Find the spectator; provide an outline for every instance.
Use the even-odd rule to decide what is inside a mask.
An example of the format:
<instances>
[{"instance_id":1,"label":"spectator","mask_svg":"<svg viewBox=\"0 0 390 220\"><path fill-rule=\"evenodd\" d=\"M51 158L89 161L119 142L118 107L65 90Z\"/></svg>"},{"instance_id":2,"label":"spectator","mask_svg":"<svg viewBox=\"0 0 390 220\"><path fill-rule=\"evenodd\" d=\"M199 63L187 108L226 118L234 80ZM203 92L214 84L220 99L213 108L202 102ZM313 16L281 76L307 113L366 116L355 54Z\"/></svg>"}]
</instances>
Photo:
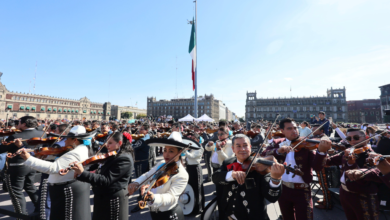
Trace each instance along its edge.
<instances>
[{"instance_id":1,"label":"spectator","mask_svg":"<svg viewBox=\"0 0 390 220\"><path fill-rule=\"evenodd\" d=\"M321 111L320 111L318 115L318 117L312 117L311 120L311 124L322 124L327 120L325 116L325 112ZM323 124L324 132L329 138L329 120L324 126Z\"/></svg>"},{"instance_id":2,"label":"spectator","mask_svg":"<svg viewBox=\"0 0 390 220\"><path fill-rule=\"evenodd\" d=\"M299 133L300 137L305 137L311 133L312 131L309 127L309 123L305 121L303 121L300 125L299 129Z\"/></svg>"}]
</instances>

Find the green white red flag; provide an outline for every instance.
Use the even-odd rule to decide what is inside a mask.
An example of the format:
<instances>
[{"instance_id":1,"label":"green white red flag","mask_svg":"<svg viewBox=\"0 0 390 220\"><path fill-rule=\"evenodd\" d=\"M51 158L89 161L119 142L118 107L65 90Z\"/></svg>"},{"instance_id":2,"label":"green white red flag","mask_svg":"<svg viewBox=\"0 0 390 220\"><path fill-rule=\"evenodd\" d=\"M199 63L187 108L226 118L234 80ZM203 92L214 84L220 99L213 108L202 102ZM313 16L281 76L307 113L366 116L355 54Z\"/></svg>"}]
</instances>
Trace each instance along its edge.
<instances>
[{"instance_id":1,"label":"green white red flag","mask_svg":"<svg viewBox=\"0 0 390 220\"><path fill-rule=\"evenodd\" d=\"M191 38L190 36L189 51L190 55L192 58L192 76L193 86L193 90L195 90L195 82L196 64L196 57L197 59L196 52L196 34L195 23L193 19L192 23Z\"/></svg>"}]
</instances>

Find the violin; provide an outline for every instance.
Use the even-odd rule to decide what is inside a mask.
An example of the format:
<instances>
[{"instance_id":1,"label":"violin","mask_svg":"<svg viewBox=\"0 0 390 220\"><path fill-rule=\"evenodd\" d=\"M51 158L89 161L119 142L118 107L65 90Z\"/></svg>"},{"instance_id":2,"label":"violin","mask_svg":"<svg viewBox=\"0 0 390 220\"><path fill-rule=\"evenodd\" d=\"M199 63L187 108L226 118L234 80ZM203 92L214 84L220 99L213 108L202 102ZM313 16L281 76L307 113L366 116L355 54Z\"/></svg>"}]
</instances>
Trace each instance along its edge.
<instances>
[{"instance_id":1,"label":"violin","mask_svg":"<svg viewBox=\"0 0 390 220\"><path fill-rule=\"evenodd\" d=\"M253 138L257 136L257 135L261 133L258 131L256 131L256 132L251 130L247 132L246 135L251 138Z\"/></svg>"},{"instance_id":2,"label":"violin","mask_svg":"<svg viewBox=\"0 0 390 220\"><path fill-rule=\"evenodd\" d=\"M28 145L34 145L47 144L51 144L57 141L58 138L57 137L43 138L33 137L35 138L31 138L27 140L26 141Z\"/></svg>"},{"instance_id":3,"label":"violin","mask_svg":"<svg viewBox=\"0 0 390 220\"><path fill-rule=\"evenodd\" d=\"M291 142L291 147L295 150L293 151L298 152L303 149L312 150L314 150L318 148L321 141L321 139L317 138L309 139L305 139L305 137L301 137ZM341 151L346 149L346 147L342 145L334 144L332 142L331 146L335 149L337 150L341 150Z\"/></svg>"},{"instance_id":4,"label":"violin","mask_svg":"<svg viewBox=\"0 0 390 220\"><path fill-rule=\"evenodd\" d=\"M370 149L370 147L366 145L366 146L358 148L354 148L354 147L349 148L350 152L349 156L350 155L354 154L357 155L361 154L363 153Z\"/></svg>"},{"instance_id":5,"label":"violin","mask_svg":"<svg viewBox=\"0 0 390 220\"><path fill-rule=\"evenodd\" d=\"M272 136L274 139L283 138L286 136L281 132L283 131L279 130L277 131L272 133Z\"/></svg>"},{"instance_id":6,"label":"violin","mask_svg":"<svg viewBox=\"0 0 390 220\"><path fill-rule=\"evenodd\" d=\"M82 162L79 162L84 166L90 165L92 164L101 163L108 159L109 158L118 154L117 153L116 151L112 151L104 154L101 154L93 156ZM71 165L66 168L60 170L59 174L62 175L62 176L67 174L71 169L74 165L74 164Z\"/></svg>"},{"instance_id":7,"label":"violin","mask_svg":"<svg viewBox=\"0 0 390 220\"><path fill-rule=\"evenodd\" d=\"M137 140L145 137L145 135L143 134L132 134L132 138L133 140Z\"/></svg>"},{"instance_id":8,"label":"violin","mask_svg":"<svg viewBox=\"0 0 390 220\"><path fill-rule=\"evenodd\" d=\"M165 170L162 170L158 172L154 175L148 188L142 196L142 198L138 203L140 209L144 209L146 207L147 201L149 201L151 200L148 195L147 193L150 189L159 187L163 185L169 181L170 176L177 174L179 172L178 169L179 169L177 164L176 162L172 162L166 166Z\"/></svg>"},{"instance_id":9,"label":"violin","mask_svg":"<svg viewBox=\"0 0 390 220\"><path fill-rule=\"evenodd\" d=\"M27 152L34 152L34 156L36 157L54 155L60 155L65 153L73 149L73 147L71 146L66 146L57 148L49 147L44 147L37 149L26 149ZM13 154L11 153L6 154L8 158L12 158L20 154L20 150Z\"/></svg>"},{"instance_id":10,"label":"violin","mask_svg":"<svg viewBox=\"0 0 390 220\"><path fill-rule=\"evenodd\" d=\"M34 154L37 156L41 156L56 155L60 155L65 153L73 149L73 147L71 146L66 146L57 148L51 147L44 147L34 150Z\"/></svg>"},{"instance_id":11,"label":"violin","mask_svg":"<svg viewBox=\"0 0 390 220\"><path fill-rule=\"evenodd\" d=\"M385 159L388 162L390 162L390 155L379 155L372 158L367 158L366 161L370 166L378 166L380 162L384 161Z\"/></svg>"},{"instance_id":12,"label":"violin","mask_svg":"<svg viewBox=\"0 0 390 220\"><path fill-rule=\"evenodd\" d=\"M97 129L94 128L86 128L86 132L88 132L88 133L93 131Z\"/></svg>"},{"instance_id":13,"label":"violin","mask_svg":"<svg viewBox=\"0 0 390 220\"><path fill-rule=\"evenodd\" d=\"M275 163L274 161L274 157L272 156L268 156L264 157L259 157L254 159L253 166L252 165L249 172L255 171L260 174L263 175L270 173L270 167ZM247 172L251 162L254 158L254 156L249 156L241 165L237 162L230 164L227 166L228 170L239 171ZM289 174L290 172L293 173L293 177L295 177L295 175L303 176L304 174L296 164L293 169L293 166L292 168L290 163L287 167L287 165L283 164L284 168L286 169L286 173Z\"/></svg>"},{"instance_id":14,"label":"violin","mask_svg":"<svg viewBox=\"0 0 390 220\"><path fill-rule=\"evenodd\" d=\"M105 132L101 134L97 134L95 137L95 139L98 139L106 137L108 134L108 132Z\"/></svg>"},{"instance_id":15,"label":"violin","mask_svg":"<svg viewBox=\"0 0 390 220\"><path fill-rule=\"evenodd\" d=\"M211 134L216 132L220 129L206 129L206 133Z\"/></svg>"},{"instance_id":16,"label":"violin","mask_svg":"<svg viewBox=\"0 0 390 220\"><path fill-rule=\"evenodd\" d=\"M167 138L172 134L169 132L163 132L165 133L161 133L160 136L160 137Z\"/></svg>"},{"instance_id":17,"label":"violin","mask_svg":"<svg viewBox=\"0 0 390 220\"><path fill-rule=\"evenodd\" d=\"M4 130L0 132L0 137L4 137L13 135L17 133L21 133L23 131L19 130L15 129L16 130Z\"/></svg>"}]
</instances>

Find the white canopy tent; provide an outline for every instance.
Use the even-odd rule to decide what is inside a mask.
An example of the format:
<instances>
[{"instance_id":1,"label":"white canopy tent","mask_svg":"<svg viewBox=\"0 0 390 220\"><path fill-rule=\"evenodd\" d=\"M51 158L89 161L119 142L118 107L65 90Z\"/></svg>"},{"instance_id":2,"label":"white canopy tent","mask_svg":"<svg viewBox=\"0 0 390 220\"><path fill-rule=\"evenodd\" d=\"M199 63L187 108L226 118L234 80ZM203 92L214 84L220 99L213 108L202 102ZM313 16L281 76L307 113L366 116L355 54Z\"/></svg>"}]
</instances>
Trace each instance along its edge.
<instances>
[{"instance_id":1,"label":"white canopy tent","mask_svg":"<svg viewBox=\"0 0 390 220\"><path fill-rule=\"evenodd\" d=\"M214 122L214 119L211 118L205 114L203 115L194 121L201 121Z\"/></svg>"},{"instance_id":2,"label":"white canopy tent","mask_svg":"<svg viewBox=\"0 0 390 220\"><path fill-rule=\"evenodd\" d=\"M188 115L178 120L179 121L193 121L195 118L189 114Z\"/></svg>"}]
</instances>

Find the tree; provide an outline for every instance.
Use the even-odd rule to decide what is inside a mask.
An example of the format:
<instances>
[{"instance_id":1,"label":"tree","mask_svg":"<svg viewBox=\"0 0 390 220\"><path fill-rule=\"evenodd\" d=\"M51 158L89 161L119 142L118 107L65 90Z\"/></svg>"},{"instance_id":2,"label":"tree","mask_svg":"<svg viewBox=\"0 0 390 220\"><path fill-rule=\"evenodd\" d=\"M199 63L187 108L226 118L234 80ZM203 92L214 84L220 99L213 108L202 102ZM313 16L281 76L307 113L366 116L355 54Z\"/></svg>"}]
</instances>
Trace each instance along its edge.
<instances>
[{"instance_id":1,"label":"tree","mask_svg":"<svg viewBox=\"0 0 390 220\"><path fill-rule=\"evenodd\" d=\"M239 118L240 123L241 122L245 122L245 121L242 116L241 118Z\"/></svg>"},{"instance_id":2,"label":"tree","mask_svg":"<svg viewBox=\"0 0 390 220\"><path fill-rule=\"evenodd\" d=\"M128 119L132 118L133 114L132 112L125 112L121 113L121 118L125 118Z\"/></svg>"},{"instance_id":3,"label":"tree","mask_svg":"<svg viewBox=\"0 0 390 220\"><path fill-rule=\"evenodd\" d=\"M136 116L136 120L137 119L143 118L147 116L146 114L139 114Z\"/></svg>"}]
</instances>

